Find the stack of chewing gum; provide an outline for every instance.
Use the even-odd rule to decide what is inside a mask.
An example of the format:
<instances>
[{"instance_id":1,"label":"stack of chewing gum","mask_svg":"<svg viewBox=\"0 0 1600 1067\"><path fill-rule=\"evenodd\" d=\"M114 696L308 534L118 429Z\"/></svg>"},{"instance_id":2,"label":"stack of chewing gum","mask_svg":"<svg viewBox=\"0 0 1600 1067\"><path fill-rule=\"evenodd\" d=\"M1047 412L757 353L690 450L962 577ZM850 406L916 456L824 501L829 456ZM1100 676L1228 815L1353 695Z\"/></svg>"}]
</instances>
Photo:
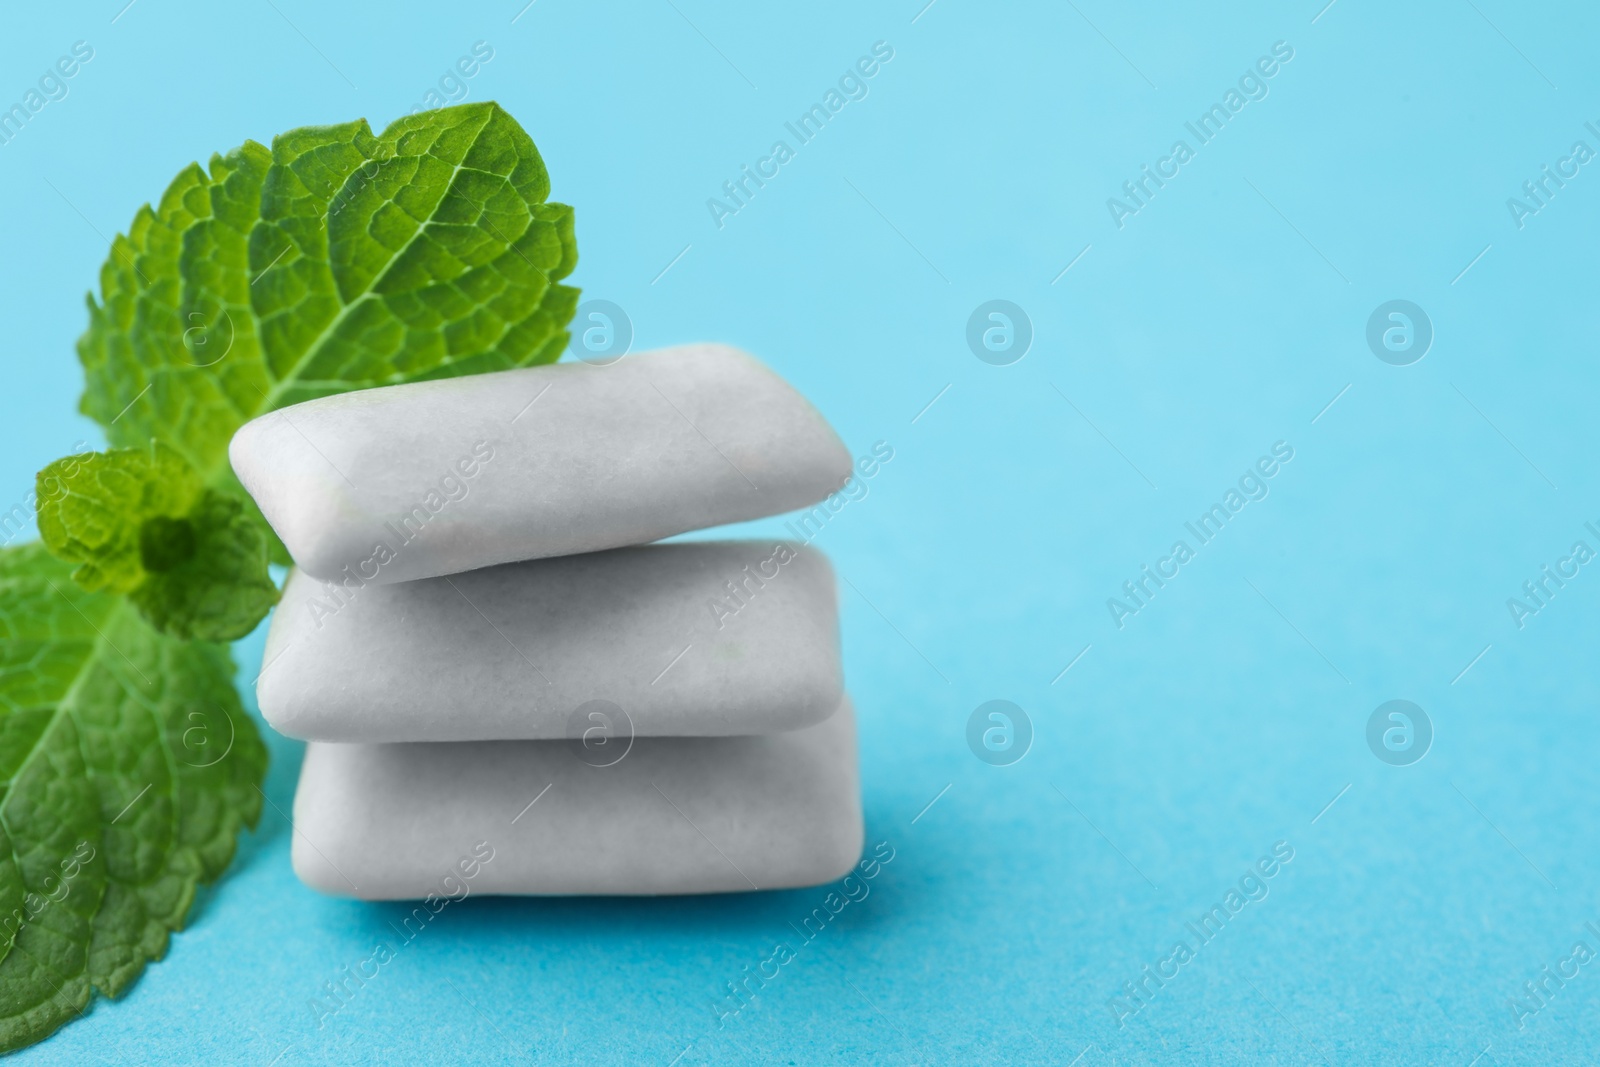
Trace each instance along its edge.
<instances>
[{"instance_id":1,"label":"stack of chewing gum","mask_svg":"<svg viewBox=\"0 0 1600 1067\"><path fill-rule=\"evenodd\" d=\"M650 542L682 533L811 506L841 488L851 472L850 456L825 420L797 392L748 354L705 343L632 356L611 367L563 364L344 393L283 408L241 427L229 449L234 470L297 562L271 624L257 694L263 717L282 734L309 741L294 806L293 868L309 887L367 899L420 899L486 841L494 851L474 876L474 891L507 894L675 894L794 887L834 881L857 861L863 838L853 710L842 688L835 579L827 559L803 545L769 541Z\"/></svg>"}]
</instances>

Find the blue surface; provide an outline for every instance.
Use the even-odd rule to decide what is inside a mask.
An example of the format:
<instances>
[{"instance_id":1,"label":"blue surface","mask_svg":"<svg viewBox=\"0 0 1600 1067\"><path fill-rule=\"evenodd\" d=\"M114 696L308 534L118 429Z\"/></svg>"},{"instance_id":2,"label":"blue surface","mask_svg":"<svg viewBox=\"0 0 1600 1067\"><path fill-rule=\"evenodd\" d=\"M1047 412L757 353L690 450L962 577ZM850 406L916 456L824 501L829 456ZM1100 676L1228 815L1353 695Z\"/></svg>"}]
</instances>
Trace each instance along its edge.
<instances>
[{"instance_id":1,"label":"blue surface","mask_svg":"<svg viewBox=\"0 0 1600 1067\"><path fill-rule=\"evenodd\" d=\"M1511 1001L1600 927L1595 646L1600 567L1588 565L1519 629L1505 602L1580 539L1600 551L1595 301L1600 164L1587 164L1519 227L1506 202L1600 125L1593 9L1502 0L1145 6L937 3L762 5L683 0L615 3L385 4L366 13L298 0L200 8L111 0L68 11L37 4L4 16L0 96L9 102L79 38L96 56L0 155L0 309L7 345L0 405L0 494L21 500L36 468L98 433L72 412L82 379L71 351L107 240L189 160L302 124L400 116L478 39L495 48L468 98L497 98L528 127L579 222L578 285L627 309L642 347L717 338L757 352L817 402L856 453L888 440L896 457L817 539L841 570L847 679L859 705L868 842L889 841L896 858L733 1022L718 1028L719 1001L822 901L824 890L662 901L468 900L447 910L319 1029L310 1000L370 952L402 908L322 899L292 877L287 819L300 748L275 739L267 813L228 875L132 991L17 1058L22 1063L1145 1063L1580 1064L1600 1045L1600 965L1590 965L1520 1016ZM880 39L894 58L720 230L706 205ZM1294 458L1121 629L1106 605L1279 440ZM1112 1000L1171 949L1280 840L1294 857L1141 1007ZM1010 767L980 762L965 742L969 714L991 698L1016 701L1033 723L1032 751ZM1368 716L1389 699L1413 700L1433 723L1432 751L1408 767L1381 762L1367 744ZM967 317L991 298L1024 307L1035 336L1022 361L995 367L967 348ZM1396 298L1425 308L1435 334L1425 359L1396 367L1368 349L1367 317ZM1294 55L1207 145L1185 129L1280 40ZM1183 138L1194 156L1119 229L1105 202ZM260 633L239 646L246 681L260 663Z\"/></svg>"}]
</instances>

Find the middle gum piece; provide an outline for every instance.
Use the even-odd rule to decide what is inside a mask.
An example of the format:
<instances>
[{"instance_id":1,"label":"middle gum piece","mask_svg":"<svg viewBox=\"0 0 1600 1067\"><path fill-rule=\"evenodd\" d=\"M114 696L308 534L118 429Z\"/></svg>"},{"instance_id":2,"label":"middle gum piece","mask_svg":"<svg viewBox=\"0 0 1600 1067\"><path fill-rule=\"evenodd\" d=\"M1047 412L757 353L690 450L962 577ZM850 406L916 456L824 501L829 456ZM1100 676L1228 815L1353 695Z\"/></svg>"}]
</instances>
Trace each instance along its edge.
<instances>
[{"instance_id":1,"label":"middle gum piece","mask_svg":"<svg viewBox=\"0 0 1600 1067\"><path fill-rule=\"evenodd\" d=\"M315 741L380 742L558 739L581 733L586 703L604 700L624 712L635 736L710 736L766 734L802 729L826 719L842 698L836 591L831 566L820 553L782 541L719 541L651 545L516 563L390 585L338 586L293 571L272 621L256 691L262 714L275 729L291 737Z\"/></svg>"}]
</instances>

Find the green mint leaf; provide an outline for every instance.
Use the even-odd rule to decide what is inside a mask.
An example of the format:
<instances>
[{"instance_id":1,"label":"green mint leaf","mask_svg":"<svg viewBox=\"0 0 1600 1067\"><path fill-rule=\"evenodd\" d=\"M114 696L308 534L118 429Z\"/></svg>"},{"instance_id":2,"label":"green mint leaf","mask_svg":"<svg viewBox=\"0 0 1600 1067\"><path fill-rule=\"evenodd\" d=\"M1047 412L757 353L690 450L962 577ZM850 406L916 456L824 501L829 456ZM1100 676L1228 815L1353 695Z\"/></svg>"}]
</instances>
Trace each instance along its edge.
<instances>
[{"instance_id":1,"label":"green mint leaf","mask_svg":"<svg viewBox=\"0 0 1600 1067\"><path fill-rule=\"evenodd\" d=\"M147 446L67 457L44 468L37 477L38 521L43 542L61 561L79 564L71 577L83 590L128 594L152 626L171 636L215 641L232 640L247 635L277 601L279 593L268 572L268 544L263 524L246 511L239 497L203 487L199 476L180 454L158 441Z\"/></svg>"},{"instance_id":2,"label":"green mint leaf","mask_svg":"<svg viewBox=\"0 0 1600 1067\"><path fill-rule=\"evenodd\" d=\"M474 103L403 117L375 136L365 121L300 129L278 136L270 150L253 142L181 172L154 208L141 209L101 270L101 300L89 299L90 326L77 347L88 378L81 410L104 425L112 445L129 446L160 438L184 456L208 487L240 494L225 458L228 441L241 423L282 406L342 391L553 362L566 345L579 291L556 282L572 271L577 259L571 207L547 202L549 176L531 138L495 103Z\"/></svg>"},{"instance_id":3,"label":"green mint leaf","mask_svg":"<svg viewBox=\"0 0 1600 1067\"><path fill-rule=\"evenodd\" d=\"M202 492L201 480L180 454L157 443L149 446L66 457L42 469L37 476L38 524L45 543L60 560L81 564L71 577L86 590L128 593L139 587L147 576L141 560L142 524L152 518L181 518L193 510Z\"/></svg>"},{"instance_id":4,"label":"green mint leaf","mask_svg":"<svg viewBox=\"0 0 1600 1067\"><path fill-rule=\"evenodd\" d=\"M182 926L199 884L218 878L232 857L238 832L259 818L266 751L234 688L232 661L225 647L171 639L150 628L124 597L84 591L71 580L68 567L37 543L0 550L0 1052L35 1042L84 1011L94 990L116 997L166 948L170 932Z\"/></svg>"}]
</instances>

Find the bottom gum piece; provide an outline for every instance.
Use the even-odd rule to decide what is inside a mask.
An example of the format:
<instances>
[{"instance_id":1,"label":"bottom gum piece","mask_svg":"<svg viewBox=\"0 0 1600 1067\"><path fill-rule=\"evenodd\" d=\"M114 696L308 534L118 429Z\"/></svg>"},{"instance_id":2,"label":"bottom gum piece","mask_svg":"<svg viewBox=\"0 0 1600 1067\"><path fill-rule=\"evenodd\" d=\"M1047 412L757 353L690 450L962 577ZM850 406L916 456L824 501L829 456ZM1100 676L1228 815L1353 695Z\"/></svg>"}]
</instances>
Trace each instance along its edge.
<instances>
[{"instance_id":1,"label":"bottom gum piece","mask_svg":"<svg viewBox=\"0 0 1600 1067\"><path fill-rule=\"evenodd\" d=\"M586 748L577 741L538 741L308 745L294 805L293 867L304 884L326 893L372 900L454 898L481 893L523 895L646 895L733 892L818 885L837 880L858 861L863 841L854 712L847 697L829 719L806 729L770 736L612 739Z\"/></svg>"}]
</instances>

